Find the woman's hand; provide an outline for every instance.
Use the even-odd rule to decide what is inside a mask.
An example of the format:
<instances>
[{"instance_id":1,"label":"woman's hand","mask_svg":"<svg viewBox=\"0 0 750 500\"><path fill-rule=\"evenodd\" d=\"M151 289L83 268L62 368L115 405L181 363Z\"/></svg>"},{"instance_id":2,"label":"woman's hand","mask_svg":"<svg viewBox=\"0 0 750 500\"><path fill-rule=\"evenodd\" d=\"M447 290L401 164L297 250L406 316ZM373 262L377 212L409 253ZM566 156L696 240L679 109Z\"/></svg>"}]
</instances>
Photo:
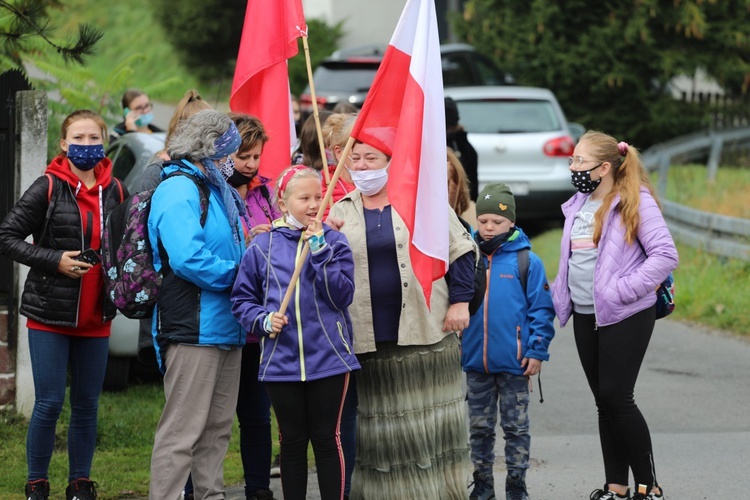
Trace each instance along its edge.
<instances>
[{"instance_id":1,"label":"woman's hand","mask_svg":"<svg viewBox=\"0 0 750 500\"><path fill-rule=\"evenodd\" d=\"M78 260L72 259L82 252L75 250L73 251L67 251L63 252L61 259L58 265L58 272L70 278L79 279L91 269L93 265Z\"/></svg>"},{"instance_id":2,"label":"woman's hand","mask_svg":"<svg viewBox=\"0 0 750 500\"><path fill-rule=\"evenodd\" d=\"M125 117L125 130L132 132L137 131L138 128L136 124L137 119L142 115L136 111L130 110Z\"/></svg>"},{"instance_id":3,"label":"woman's hand","mask_svg":"<svg viewBox=\"0 0 750 500\"><path fill-rule=\"evenodd\" d=\"M532 358L528 358L524 357L521 363L521 367L526 367L526 370L523 375L526 376L530 376L535 375L541 371L542 361L537 359Z\"/></svg>"},{"instance_id":4,"label":"woman's hand","mask_svg":"<svg viewBox=\"0 0 750 500\"><path fill-rule=\"evenodd\" d=\"M460 332L469 326L469 321L470 317L469 310L469 306L468 302L458 302L460 303L451 304L444 319L443 332L452 332L450 331Z\"/></svg>"},{"instance_id":5,"label":"woman's hand","mask_svg":"<svg viewBox=\"0 0 750 500\"><path fill-rule=\"evenodd\" d=\"M332 217L328 217L325 222L328 226L335 230L340 231L341 227L343 227L344 223L344 221L345 220Z\"/></svg>"},{"instance_id":6,"label":"woman's hand","mask_svg":"<svg viewBox=\"0 0 750 500\"><path fill-rule=\"evenodd\" d=\"M257 235L261 233L270 232L271 228L272 228L271 224L260 224L253 226L250 231L253 236Z\"/></svg>"}]
</instances>

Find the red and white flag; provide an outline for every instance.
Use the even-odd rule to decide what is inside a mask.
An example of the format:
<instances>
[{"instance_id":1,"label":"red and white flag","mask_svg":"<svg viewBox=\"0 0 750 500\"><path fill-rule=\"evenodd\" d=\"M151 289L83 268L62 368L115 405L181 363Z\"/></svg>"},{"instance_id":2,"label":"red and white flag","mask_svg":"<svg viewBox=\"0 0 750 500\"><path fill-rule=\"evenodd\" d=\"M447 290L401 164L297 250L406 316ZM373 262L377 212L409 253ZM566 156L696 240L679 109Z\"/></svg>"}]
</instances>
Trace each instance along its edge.
<instances>
[{"instance_id":1,"label":"red and white flag","mask_svg":"<svg viewBox=\"0 0 750 500\"><path fill-rule=\"evenodd\" d=\"M408 0L351 134L356 139L377 148L391 156L388 184L388 194L392 207L406 223L411 237L410 257L414 271L424 291L429 306L432 282L444 276L449 262L449 209L447 187L446 143L444 98L439 40L434 0Z\"/></svg>"},{"instance_id":2,"label":"red and white flag","mask_svg":"<svg viewBox=\"0 0 750 500\"><path fill-rule=\"evenodd\" d=\"M263 124L269 137L261 156L259 173L273 179L291 163L291 149L295 140L287 64L287 60L298 53L297 39L307 30L301 0L248 0L243 29L231 92L230 105L232 111L245 113L258 117Z\"/></svg>"}]
</instances>

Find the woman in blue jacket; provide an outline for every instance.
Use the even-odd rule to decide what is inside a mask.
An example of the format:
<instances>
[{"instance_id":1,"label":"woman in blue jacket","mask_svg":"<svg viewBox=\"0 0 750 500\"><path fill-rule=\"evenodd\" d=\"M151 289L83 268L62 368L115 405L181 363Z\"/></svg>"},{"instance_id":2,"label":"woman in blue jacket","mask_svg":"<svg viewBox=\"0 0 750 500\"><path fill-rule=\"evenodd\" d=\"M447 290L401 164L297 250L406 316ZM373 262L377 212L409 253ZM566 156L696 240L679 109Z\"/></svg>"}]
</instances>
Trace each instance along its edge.
<instances>
[{"instance_id":1,"label":"woman in blue jacket","mask_svg":"<svg viewBox=\"0 0 750 500\"><path fill-rule=\"evenodd\" d=\"M313 442L321 499L341 499L344 486L344 460L339 439L341 411L351 371L361 368L352 350L351 323L347 308L352 302L354 291L354 268L352 252L344 235L323 225L316 217L322 198L320 174L308 167L295 165L279 175L276 191L283 218L276 220L270 232L256 235L244 256L232 294L232 310L244 329L260 336L262 345L259 378L266 386L278 420L281 437L282 486L285 500L305 499L307 483L307 446ZM286 315L278 313L305 241L309 243L311 252L305 261Z\"/></svg>"},{"instance_id":2,"label":"woman in blue jacket","mask_svg":"<svg viewBox=\"0 0 750 500\"><path fill-rule=\"evenodd\" d=\"M177 131L170 141L168 153L172 160L164 165L161 182L152 196L149 220L149 238L154 254L154 267L164 275L154 315L153 332L159 361L164 374L165 406L156 431L151 467L150 499L178 498L191 471L197 499L223 495L223 460L227 451L238 393L242 350L246 335L231 313L230 293L244 248L240 219L245 210L243 200L225 181L217 167L239 148L241 138L234 123L224 114L213 110L204 110L190 117Z\"/></svg>"}]
</instances>

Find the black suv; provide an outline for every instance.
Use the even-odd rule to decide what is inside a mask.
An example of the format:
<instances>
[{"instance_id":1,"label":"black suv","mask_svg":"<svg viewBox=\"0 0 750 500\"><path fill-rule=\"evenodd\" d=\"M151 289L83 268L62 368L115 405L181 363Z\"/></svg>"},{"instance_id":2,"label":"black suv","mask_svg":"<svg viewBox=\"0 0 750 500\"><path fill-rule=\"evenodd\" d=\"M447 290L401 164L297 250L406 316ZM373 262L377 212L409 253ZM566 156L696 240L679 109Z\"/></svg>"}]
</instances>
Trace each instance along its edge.
<instances>
[{"instance_id":1,"label":"black suv","mask_svg":"<svg viewBox=\"0 0 750 500\"><path fill-rule=\"evenodd\" d=\"M384 48L371 45L339 50L323 61L314 72L313 79L319 107L331 109L340 102L348 102L356 106L361 107L384 55ZM444 87L499 85L511 85L515 83L514 78L509 74L502 71L487 57L477 52L471 45L458 43L441 45L443 80ZM308 86L300 97L302 112L306 115L312 113L312 100Z\"/></svg>"}]
</instances>

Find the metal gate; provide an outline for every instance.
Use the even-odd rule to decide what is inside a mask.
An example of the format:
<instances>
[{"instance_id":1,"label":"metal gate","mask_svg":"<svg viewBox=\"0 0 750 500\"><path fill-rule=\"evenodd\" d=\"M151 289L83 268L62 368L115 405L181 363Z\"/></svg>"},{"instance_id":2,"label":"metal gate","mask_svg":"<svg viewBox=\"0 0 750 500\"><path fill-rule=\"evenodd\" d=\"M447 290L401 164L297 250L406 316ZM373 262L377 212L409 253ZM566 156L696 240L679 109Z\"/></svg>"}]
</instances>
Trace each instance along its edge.
<instances>
[{"instance_id":1,"label":"metal gate","mask_svg":"<svg viewBox=\"0 0 750 500\"><path fill-rule=\"evenodd\" d=\"M31 86L22 72L18 70L10 70L0 75L0 219L4 219L16 201L16 181L15 177L16 163L15 153L17 140L15 123L16 113L16 92L31 89ZM8 332L14 331L17 318L17 314L14 281L13 262L9 259L0 255L0 308L7 308L8 314ZM11 334L8 341L14 338Z\"/></svg>"}]
</instances>

